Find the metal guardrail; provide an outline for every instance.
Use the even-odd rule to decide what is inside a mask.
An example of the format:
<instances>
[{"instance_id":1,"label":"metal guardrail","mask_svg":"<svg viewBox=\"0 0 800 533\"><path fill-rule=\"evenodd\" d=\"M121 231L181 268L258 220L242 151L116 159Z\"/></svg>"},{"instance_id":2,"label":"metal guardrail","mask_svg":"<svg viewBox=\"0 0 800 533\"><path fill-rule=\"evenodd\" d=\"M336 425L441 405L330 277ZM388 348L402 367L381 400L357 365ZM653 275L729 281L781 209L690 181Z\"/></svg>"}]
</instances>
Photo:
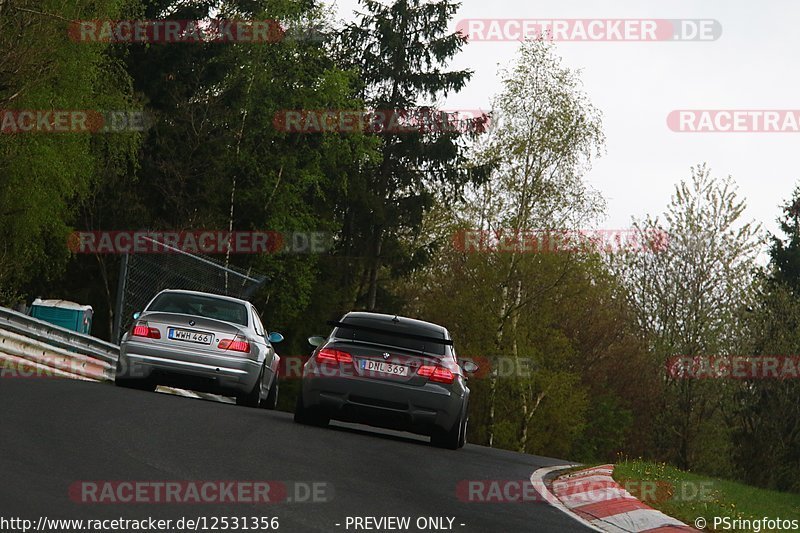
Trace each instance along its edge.
<instances>
[{"instance_id":1,"label":"metal guardrail","mask_svg":"<svg viewBox=\"0 0 800 533\"><path fill-rule=\"evenodd\" d=\"M116 364L120 351L117 345L43 321L13 310L0 307L0 377L3 372L3 363L14 368L16 373L29 376L43 375L76 379L109 382L114 380ZM183 396L208 399L230 403L232 399L213 394L191 392L162 386L163 391Z\"/></svg>"},{"instance_id":2,"label":"metal guardrail","mask_svg":"<svg viewBox=\"0 0 800 533\"><path fill-rule=\"evenodd\" d=\"M116 363L119 356L119 347L115 345L87 335L69 330L0 306L0 354L7 363L33 374L41 374L72 378L102 381L113 381Z\"/></svg>"},{"instance_id":3,"label":"metal guardrail","mask_svg":"<svg viewBox=\"0 0 800 533\"><path fill-rule=\"evenodd\" d=\"M40 320L10 309L0 307L0 329L12 332L47 344L59 348L103 361L110 364L115 365L119 355L119 346L85 334L80 333Z\"/></svg>"}]
</instances>

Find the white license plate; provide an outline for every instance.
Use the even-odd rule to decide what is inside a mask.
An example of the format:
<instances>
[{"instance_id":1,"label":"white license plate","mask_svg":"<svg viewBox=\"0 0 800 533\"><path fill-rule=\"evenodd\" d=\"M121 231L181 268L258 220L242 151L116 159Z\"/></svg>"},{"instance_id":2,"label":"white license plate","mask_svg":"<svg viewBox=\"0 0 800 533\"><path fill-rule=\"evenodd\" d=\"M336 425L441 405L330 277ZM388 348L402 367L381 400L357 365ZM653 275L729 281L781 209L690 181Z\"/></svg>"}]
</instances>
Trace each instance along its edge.
<instances>
[{"instance_id":1,"label":"white license plate","mask_svg":"<svg viewBox=\"0 0 800 533\"><path fill-rule=\"evenodd\" d=\"M213 334L202 332L181 329L169 328L168 333L168 337L171 339L209 345L213 342Z\"/></svg>"},{"instance_id":2,"label":"white license plate","mask_svg":"<svg viewBox=\"0 0 800 533\"><path fill-rule=\"evenodd\" d=\"M361 360L361 368L367 371L378 372L391 375L403 377L407 377L409 373L409 367L402 365L370 360Z\"/></svg>"}]
</instances>

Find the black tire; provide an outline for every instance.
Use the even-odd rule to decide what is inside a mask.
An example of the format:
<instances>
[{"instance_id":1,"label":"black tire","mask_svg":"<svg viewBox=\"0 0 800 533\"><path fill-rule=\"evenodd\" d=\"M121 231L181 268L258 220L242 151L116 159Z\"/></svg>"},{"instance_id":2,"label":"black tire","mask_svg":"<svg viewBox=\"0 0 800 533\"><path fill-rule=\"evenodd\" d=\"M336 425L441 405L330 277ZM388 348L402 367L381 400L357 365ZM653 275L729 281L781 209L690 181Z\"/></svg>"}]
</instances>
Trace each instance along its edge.
<instances>
[{"instance_id":1,"label":"black tire","mask_svg":"<svg viewBox=\"0 0 800 533\"><path fill-rule=\"evenodd\" d=\"M463 448L466 443L467 430L468 422L468 416L464 416L460 435L458 448Z\"/></svg>"},{"instance_id":2,"label":"black tire","mask_svg":"<svg viewBox=\"0 0 800 533\"><path fill-rule=\"evenodd\" d=\"M264 372L263 366L261 372L252 389L249 393L243 396L236 396L236 405L241 406L255 408L259 407L261 400L261 389Z\"/></svg>"},{"instance_id":3,"label":"black tire","mask_svg":"<svg viewBox=\"0 0 800 533\"><path fill-rule=\"evenodd\" d=\"M462 412L461 416L456 421L451 429L446 431L436 428L432 433L430 442L434 446L447 449L456 450L462 446L462 431L465 427L465 414Z\"/></svg>"},{"instance_id":4,"label":"black tire","mask_svg":"<svg viewBox=\"0 0 800 533\"><path fill-rule=\"evenodd\" d=\"M302 392L299 392L294 413L294 422L305 425L309 425L319 427L325 427L329 424L330 418L319 412L315 412L306 408L303 403L302 396Z\"/></svg>"},{"instance_id":5,"label":"black tire","mask_svg":"<svg viewBox=\"0 0 800 533\"><path fill-rule=\"evenodd\" d=\"M278 378L279 377L275 376L273 383L265 400L263 400L259 406L265 409L272 410L276 409L278 401L279 391L279 383Z\"/></svg>"}]
</instances>

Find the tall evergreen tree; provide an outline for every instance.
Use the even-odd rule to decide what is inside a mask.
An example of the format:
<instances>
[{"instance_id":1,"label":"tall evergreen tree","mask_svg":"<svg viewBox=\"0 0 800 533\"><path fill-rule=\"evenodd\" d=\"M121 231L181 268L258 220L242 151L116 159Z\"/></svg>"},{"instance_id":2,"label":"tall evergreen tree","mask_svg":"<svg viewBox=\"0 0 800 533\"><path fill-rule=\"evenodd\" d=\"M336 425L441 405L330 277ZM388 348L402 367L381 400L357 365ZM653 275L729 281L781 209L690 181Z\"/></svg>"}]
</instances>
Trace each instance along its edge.
<instances>
[{"instance_id":1,"label":"tall evergreen tree","mask_svg":"<svg viewBox=\"0 0 800 533\"><path fill-rule=\"evenodd\" d=\"M786 284L796 295L800 293L800 185L794 191L791 199L786 202L782 208L783 215L778 221L781 230L785 235L785 239L777 236L772 236L772 245L770 253L774 269L773 274L775 281Z\"/></svg>"},{"instance_id":2,"label":"tall evergreen tree","mask_svg":"<svg viewBox=\"0 0 800 533\"><path fill-rule=\"evenodd\" d=\"M486 174L480 169L468 170L464 150L464 131L481 128L479 120L462 128L433 128L434 132L417 129L408 132L384 131L381 135L379 164L365 168L350 180L344 211L343 254L362 256L355 304L373 310L379 307L380 276L387 266L389 277L406 274L429 259L430 245L408 246L409 239L418 236L424 214L433 206L437 193L443 193L445 198L460 194L465 183L483 180ZM363 84L360 96L370 109L401 113L424 104L434 107L440 99L463 88L472 76L472 70L446 70L447 63L461 50L467 39L459 33L448 33L448 23L461 4L448 0L396 0L388 5L376 0L359 0L365 11L357 13L357 21L346 26L342 36L342 50L345 63L360 71Z\"/></svg>"}]
</instances>

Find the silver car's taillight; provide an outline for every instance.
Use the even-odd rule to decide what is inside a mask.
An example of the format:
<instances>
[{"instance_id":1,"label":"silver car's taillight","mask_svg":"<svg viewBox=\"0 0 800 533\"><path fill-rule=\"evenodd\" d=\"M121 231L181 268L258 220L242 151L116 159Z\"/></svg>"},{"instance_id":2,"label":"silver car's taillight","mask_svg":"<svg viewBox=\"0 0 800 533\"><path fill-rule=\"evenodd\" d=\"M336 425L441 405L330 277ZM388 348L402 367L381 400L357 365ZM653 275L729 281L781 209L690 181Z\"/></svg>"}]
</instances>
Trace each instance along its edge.
<instances>
[{"instance_id":1,"label":"silver car's taillight","mask_svg":"<svg viewBox=\"0 0 800 533\"><path fill-rule=\"evenodd\" d=\"M134 324L132 331L133 336L143 337L156 339L160 339L161 337L160 331L157 328L149 327L148 322L141 321Z\"/></svg>"}]
</instances>

